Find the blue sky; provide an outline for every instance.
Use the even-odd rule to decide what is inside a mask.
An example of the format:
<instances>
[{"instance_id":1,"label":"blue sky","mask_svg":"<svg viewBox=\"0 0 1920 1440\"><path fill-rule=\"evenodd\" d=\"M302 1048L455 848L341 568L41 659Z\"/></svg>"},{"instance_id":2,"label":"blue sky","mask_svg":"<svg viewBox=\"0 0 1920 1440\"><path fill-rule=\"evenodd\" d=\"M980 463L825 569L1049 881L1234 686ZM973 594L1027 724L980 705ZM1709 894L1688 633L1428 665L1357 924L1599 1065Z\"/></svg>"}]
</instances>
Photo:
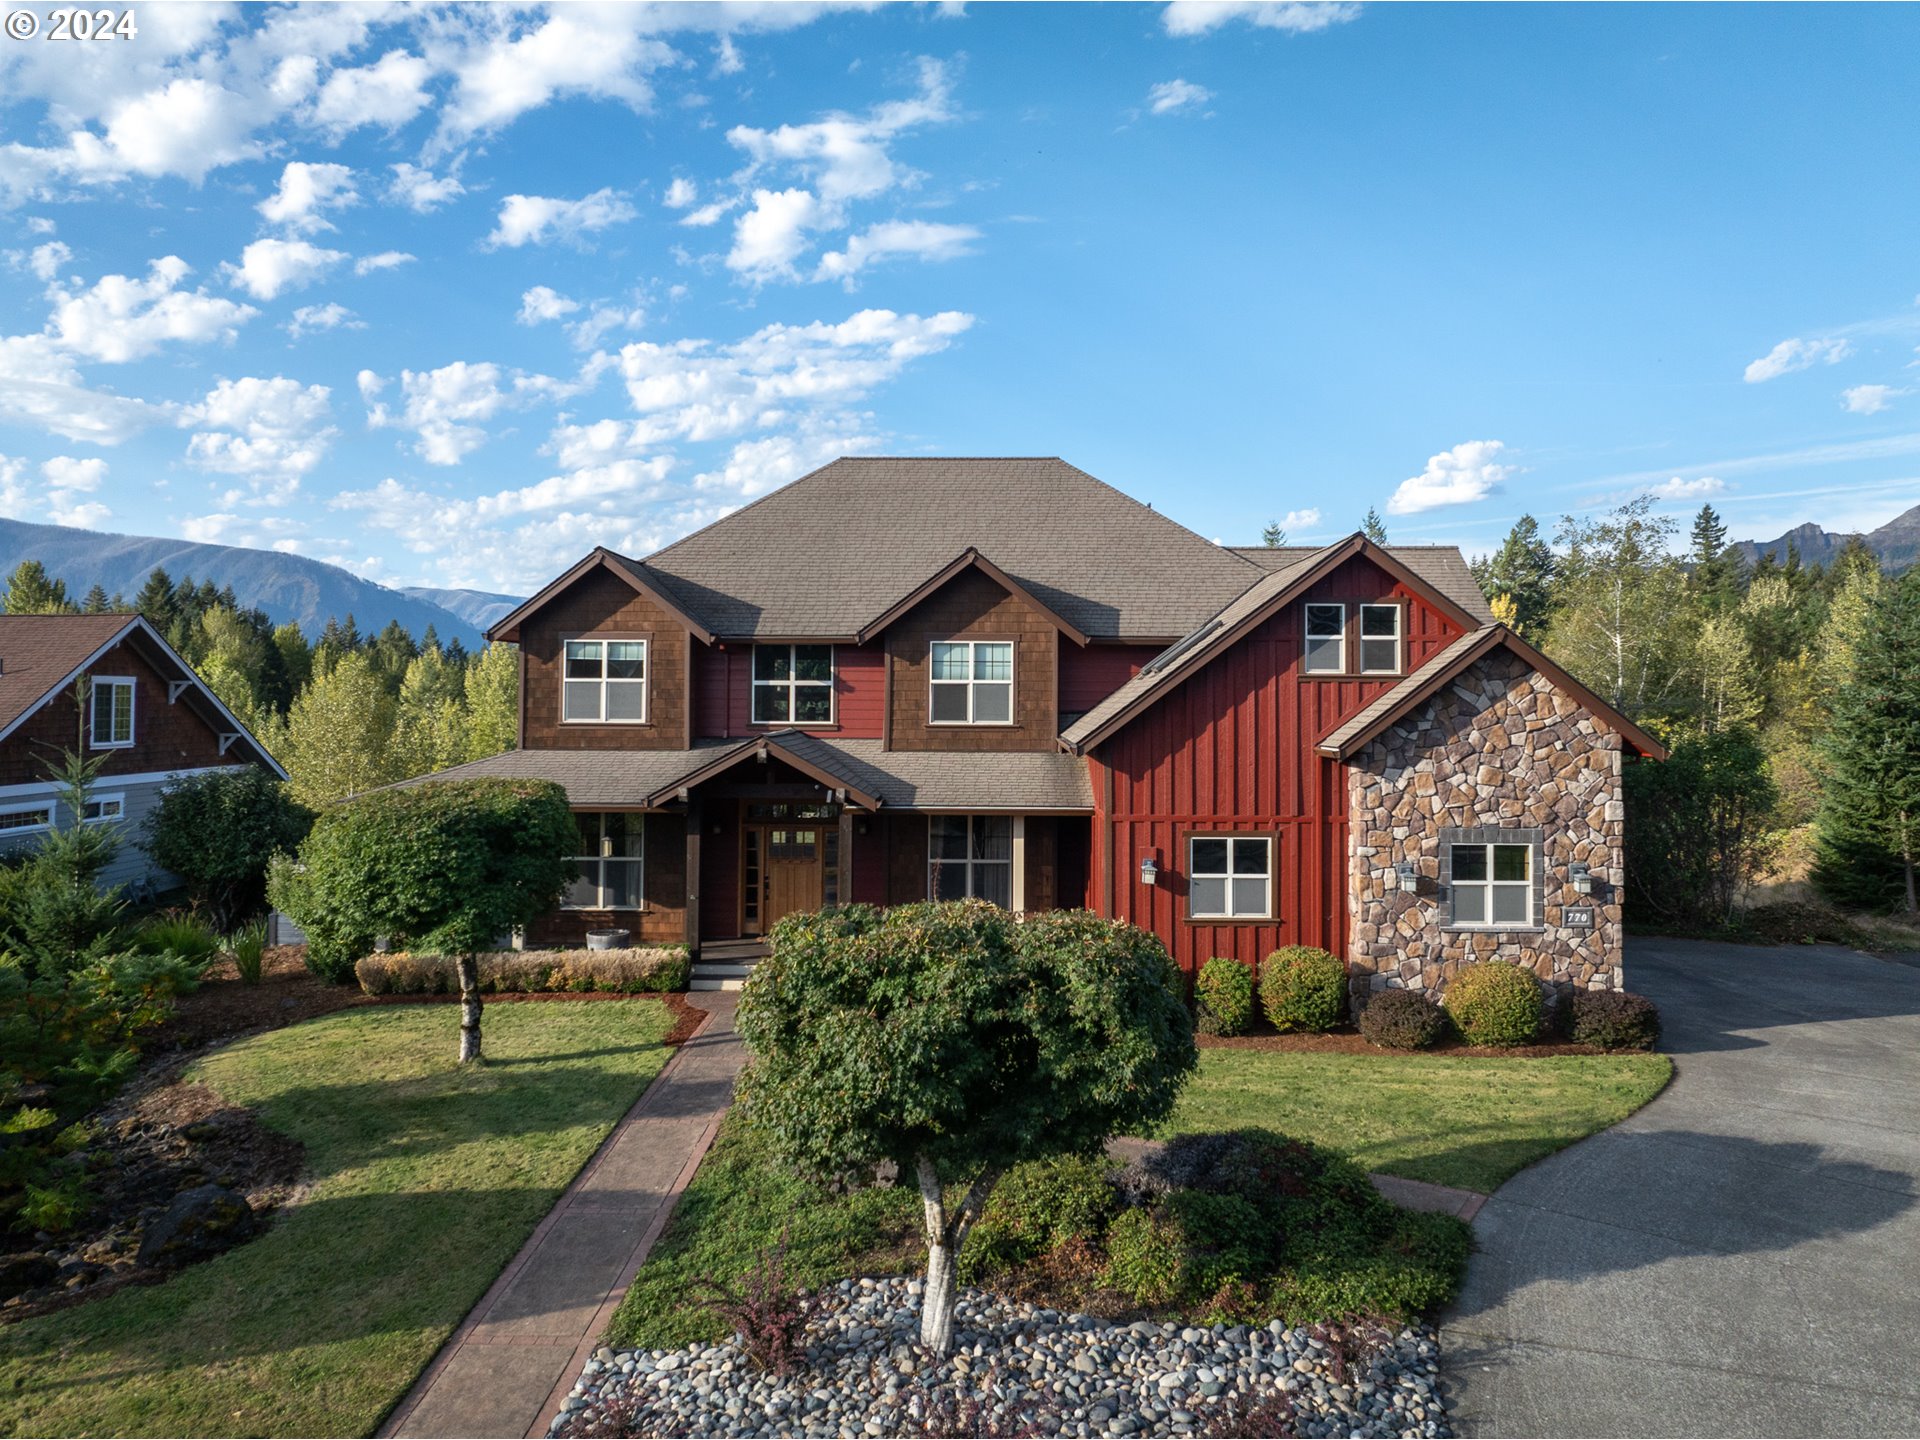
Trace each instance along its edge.
<instances>
[{"instance_id":1,"label":"blue sky","mask_svg":"<svg viewBox=\"0 0 1920 1440\"><path fill-rule=\"evenodd\" d=\"M134 39L0 40L0 514L283 549L389 581L526 591L599 542L641 554L840 453L1060 454L1203 533L1244 544L1281 516L1295 540L1336 539L1378 505L1394 538L1490 547L1523 509L1551 522L1653 488L1682 517L1710 498L1740 536L1769 537L1798 522L1871 529L1920 499L1920 93L1910 82L1920 11L1907 7L1176 5L1036 6L137 7Z\"/></svg>"}]
</instances>

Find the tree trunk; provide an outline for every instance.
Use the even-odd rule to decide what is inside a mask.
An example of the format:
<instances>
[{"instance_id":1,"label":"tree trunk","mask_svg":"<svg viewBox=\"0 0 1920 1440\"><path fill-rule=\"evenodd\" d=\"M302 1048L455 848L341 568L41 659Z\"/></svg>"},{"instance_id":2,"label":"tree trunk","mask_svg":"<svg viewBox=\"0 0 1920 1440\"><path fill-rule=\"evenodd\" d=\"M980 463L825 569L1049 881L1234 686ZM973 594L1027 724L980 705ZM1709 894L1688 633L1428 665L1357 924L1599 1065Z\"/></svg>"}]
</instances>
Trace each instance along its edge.
<instances>
[{"instance_id":1,"label":"tree trunk","mask_svg":"<svg viewBox=\"0 0 1920 1440\"><path fill-rule=\"evenodd\" d=\"M1899 816L1902 841L1902 854L1904 873L1906 910L1910 914L1920 913L1920 893L1916 887L1916 861L1913 842L1914 829L1911 816L1903 810Z\"/></svg>"},{"instance_id":2,"label":"tree trunk","mask_svg":"<svg viewBox=\"0 0 1920 1440\"><path fill-rule=\"evenodd\" d=\"M1001 1172L991 1167L976 1178L961 1204L950 1213L945 1205L943 1189L937 1170L925 1154L916 1157L914 1168L922 1198L929 1259L922 1306L921 1343L938 1355L949 1353L953 1342L954 1270L960 1248Z\"/></svg>"},{"instance_id":3,"label":"tree trunk","mask_svg":"<svg viewBox=\"0 0 1920 1440\"><path fill-rule=\"evenodd\" d=\"M953 1341L953 1308L954 1252L943 1243L931 1241L923 1300L920 1340L923 1345L936 1354L944 1355L950 1351Z\"/></svg>"},{"instance_id":4,"label":"tree trunk","mask_svg":"<svg viewBox=\"0 0 1920 1440\"><path fill-rule=\"evenodd\" d=\"M459 1062L463 1064L480 1062L482 1058L481 1028L482 1004L480 996L476 956L471 953L464 953L457 958L457 969L461 990L461 1020Z\"/></svg>"}]
</instances>

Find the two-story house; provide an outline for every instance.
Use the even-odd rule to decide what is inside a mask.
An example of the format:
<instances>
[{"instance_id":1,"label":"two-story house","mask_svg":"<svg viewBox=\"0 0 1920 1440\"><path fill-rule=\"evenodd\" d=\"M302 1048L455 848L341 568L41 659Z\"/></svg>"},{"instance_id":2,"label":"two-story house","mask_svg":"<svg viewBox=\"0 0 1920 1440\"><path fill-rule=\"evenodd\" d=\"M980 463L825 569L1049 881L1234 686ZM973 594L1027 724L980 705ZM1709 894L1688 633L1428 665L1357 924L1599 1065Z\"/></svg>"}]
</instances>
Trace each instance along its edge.
<instances>
[{"instance_id":1,"label":"two-story house","mask_svg":"<svg viewBox=\"0 0 1920 1440\"><path fill-rule=\"evenodd\" d=\"M598 549L495 625L489 636L520 646L520 749L442 774L544 776L565 786L580 821L579 880L528 941L577 944L590 928L625 927L640 941L686 941L704 962L750 958L781 915L836 904L976 895L1017 911L1082 906L1150 928L1188 972L1215 954L1253 962L1284 943L1321 945L1348 959L1357 987L1440 986L1458 961L1493 954L1519 960L1556 986L1620 986L1621 760L1662 754L1656 742L1496 622L1456 548L1379 546L1357 535L1321 549L1220 547L1058 459L870 459L837 461L642 560Z\"/></svg>"}]
</instances>

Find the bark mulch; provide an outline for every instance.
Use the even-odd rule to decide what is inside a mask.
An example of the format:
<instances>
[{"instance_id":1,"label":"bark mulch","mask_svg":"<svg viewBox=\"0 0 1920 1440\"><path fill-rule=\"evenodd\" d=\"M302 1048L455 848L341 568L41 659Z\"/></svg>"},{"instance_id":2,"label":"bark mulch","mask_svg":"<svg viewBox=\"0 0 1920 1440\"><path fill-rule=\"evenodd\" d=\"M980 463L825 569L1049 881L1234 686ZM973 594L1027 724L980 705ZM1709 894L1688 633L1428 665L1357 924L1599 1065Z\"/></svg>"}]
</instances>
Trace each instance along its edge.
<instances>
[{"instance_id":1,"label":"bark mulch","mask_svg":"<svg viewBox=\"0 0 1920 1440\"><path fill-rule=\"evenodd\" d=\"M1451 1040L1422 1051L1402 1051L1374 1045L1350 1028L1321 1034L1259 1033L1234 1037L1195 1036L1199 1048L1210 1048L1283 1052L1363 1055L1387 1058L1449 1057L1468 1058L1535 1058L1565 1056L1595 1056L1611 1053L1589 1044L1554 1043L1509 1047L1473 1046Z\"/></svg>"}]
</instances>

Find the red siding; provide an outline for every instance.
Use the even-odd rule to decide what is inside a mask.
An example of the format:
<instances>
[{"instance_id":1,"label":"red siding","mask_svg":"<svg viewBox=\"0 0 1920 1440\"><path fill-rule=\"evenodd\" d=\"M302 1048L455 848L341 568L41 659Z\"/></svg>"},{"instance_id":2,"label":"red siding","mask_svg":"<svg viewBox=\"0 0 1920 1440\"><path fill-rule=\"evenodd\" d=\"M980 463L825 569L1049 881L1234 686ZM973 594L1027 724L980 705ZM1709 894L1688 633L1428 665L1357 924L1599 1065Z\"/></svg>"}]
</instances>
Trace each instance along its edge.
<instances>
[{"instance_id":1,"label":"red siding","mask_svg":"<svg viewBox=\"0 0 1920 1440\"><path fill-rule=\"evenodd\" d=\"M1133 676L1160 651L1161 647L1128 645L1092 645L1084 647L1064 642L1060 648L1060 710L1063 716L1082 714L1092 709Z\"/></svg>"},{"instance_id":2,"label":"red siding","mask_svg":"<svg viewBox=\"0 0 1920 1440\"><path fill-rule=\"evenodd\" d=\"M1459 628L1364 559L1355 559L1213 661L1104 745L1089 760L1096 806L1091 903L1100 903L1101 867L1111 863L1113 914L1155 931L1189 973L1212 955L1255 961L1282 944L1312 943L1342 954L1346 946L1346 789L1343 765L1313 754L1318 738L1393 684L1397 678L1316 680L1299 674L1301 607L1307 599L1356 603L1396 597L1407 605L1407 668L1416 668L1460 633ZM1264 833L1276 838L1274 921L1214 923L1187 920L1186 838L1193 833ZM1159 868L1158 884L1150 888L1139 883L1139 862L1150 853ZM1112 786L1111 811L1104 805L1108 771Z\"/></svg>"},{"instance_id":3,"label":"red siding","mask_svg":"<svg viewBox=\"0 0 1920 1440\"><path fill-rule=\"evenodd\" d=\"M695 646L695 735L702 738L743 737L778 727L756 726L751 721L752 644L730 641L723 646ZM807 727L838 738L881 738L884 706L884 655L879 646L835 646L835 726Z\"/></svg>"}]
</instances>

